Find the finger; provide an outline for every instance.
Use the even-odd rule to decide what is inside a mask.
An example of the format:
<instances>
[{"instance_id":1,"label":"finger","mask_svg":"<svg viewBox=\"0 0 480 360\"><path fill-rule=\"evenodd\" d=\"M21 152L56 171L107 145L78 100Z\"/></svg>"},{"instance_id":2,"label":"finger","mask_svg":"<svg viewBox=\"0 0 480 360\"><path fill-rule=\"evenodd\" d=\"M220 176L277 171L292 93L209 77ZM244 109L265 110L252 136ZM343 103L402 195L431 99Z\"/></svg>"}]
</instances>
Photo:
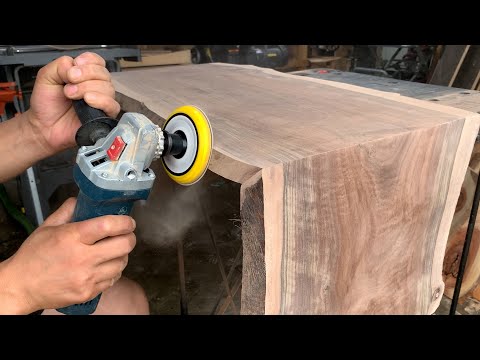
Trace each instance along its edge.
<instances>
[{"instance_id":1,"label":"finger","mask_svg":"<svg viewBox=\"0 0 480 360\"><path fill-rule=\"evenodd\" d=\"M95 53L91 52L85 52L80 55L74 59L74 61L75 65L79 66L89 64L96 64L105 67L106 63L104 59L99 55Z\"/></svg>"},{"instance_id":2,"label":"finger","mask_svg":"<svg viewBox=\"0 0 480 360\"><path fill-rule=\"evenodd\" d=\"M107 262L113 259L122 257L127 255L135 248L136 242L136 237L134 233L131 233L107 238L97 242L93 247L95 255L97 259L97 265Z\"/></svg>"},{"instance_id":3,"label":"finger","mask_svg":"<svg viewBox=\"0 0 480 360\"><path fill-rule=\"evenodd\" d=\"M116 97L115 96L115 90L112 83L108 81L96 80L90 80L76 84L68 84L64 86L64 93L66 97L75 100L82 99L87 92L96 92L108 95L112 98Z\"/></svg>"},{"instance_id":4,"label":"finger","mask_svg":"<svg viewBox=\"0 0 480 360\"><path fill-rule=\"evenodd\" d=\"M123 273L119 273L115 278L106 280L96 283L94 289L100 293L104 292L110 288L121 278L122 274Z\"/></svg>"},{"instance_id":5,"label":"finger","mask_svg":"<svg viewBox=\"0 0 480 360\"><path fill-rule=\"evenodd\" d=\"M59 209L49 216L44 222L41 226L57 226L65 224L71 221L74 211L76 203L76 198L72 198L74 197L68 199L61 205Z\"/></svg>"},{"instance_id":6,"label":"finger","mask_svg":"<svg viewBox=\"0 0 480 360\"><path fill-rule=\"evenodd\" d=\"M88 92L84 94L84 99L87 104L95 108L103 110L107 115L115 119L119 113L121 109L120 104L113 98L103 93L95 92Z\"/></svg>"},{"instance_id":7,"label":"finger","mask_svg":"<svg viewBox=\"0 0 480 360\"><path fill-rule=\"evenodd\" d=\"M67 72L68 83L78 83L90 80L97 80L110 81L111 76L107 69L99 65L93 64L88 64L80 66L74 66L70 68Z\"/></svg>"},{"instance_id":8,"label":"finger","mask_svg":"<svg viewBox=\"0 0 480 360\"><path fill-rule=\"evenodd\" d=\"M112 279L110 279L102 281L96 283L96 286L106 286L106 288L112 287L122 276L122 272L119 273L119 274Z\"/></svg>"},{"instance_id":9,"label":"finger","mask_svg":"<svg viewBox=\"0 0 480 360\"><path fill-rule=\"evenodd\" d=\"M87 245L92 245L99 240L110 237L127 234L133 232L136 226L135 221L130 216L122 215L107 215L66 225L73 234L78 234L76 239Z\"/></svg>"},{"instance_id":10,"label":"finger","mask_svg":"<svg viewBox=\"0 0 480 360\"><path fill-rule=\"evenodd\" d=\"M124 270L128 263L128 255L122 257L111 260L100 265L96 269L96 283L107 281L111 281L118 277Z\"/></svg>"},{"instance_id":11,"label":"finger","mask_svg":"<svg viewBox=\"0 0 480 360\"><path fill-rule=\"evenodd\" d=\"M38 71L36 79L36 84L57 85L63 85L68 82L67 74L68 70L74 66L74 61L72 57L67 56L63 56L57 59L56 59L43 67Z\"/></svg>"},{"instance_id":12,"label":"finger","mask_svg":"<svg viewBox=\"0 0 480 360\"><path fill-rule=\"evenodd\" d=\"M111 286L112 286L121 278L122 274L122 272L120 272L116 277L112 279ZM128 258L127 261L128 263Z\"/></svg>"},{"instance_id":13,"label":"finger","mask_svg":"<svg viewBox=\"0 0 480 360\"><path fill-rule=\"evenodd\" d=\"M112 280L110 279L111 280L106 280L98 283L94 285L94 291L99 293L103 293L104 292L108 289L113 286L112 284Z\"/></svg>"},{"instance_id":14,"label":"finger","mask_svg":"<svg viewBox=\"0 0 480 360\"><path fill-rule=\"evenodd\" d=\"M103 263L129 254L135 247L137 243L137 238L133 232L125 235L114 236L101 240L96 243L94 248L96 259L97 259L96 264L99 265Z\"/></svg>"},{"instance_id":15,"label":"finger","mask_svg":"<svg viewBox=\"0 0 480 360\"><path fill-rule=\"evenodd\" d=\"M122 276L122 272L120 273L113 279L113 283L112 285L116 283L121 277Z\"/></svg>"}]
</instances>

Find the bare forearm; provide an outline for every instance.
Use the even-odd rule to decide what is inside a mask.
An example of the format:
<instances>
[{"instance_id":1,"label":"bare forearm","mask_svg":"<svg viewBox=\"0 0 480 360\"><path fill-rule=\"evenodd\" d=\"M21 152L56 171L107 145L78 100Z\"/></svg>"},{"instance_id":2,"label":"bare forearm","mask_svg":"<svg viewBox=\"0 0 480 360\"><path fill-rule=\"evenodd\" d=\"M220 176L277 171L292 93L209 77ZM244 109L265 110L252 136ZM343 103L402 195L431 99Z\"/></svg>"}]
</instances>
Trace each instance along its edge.
<instances>
[{"instance_id":1,"label":"bare forearm","mask_svg":"<svg viewBox=\"0 0 480 360\"><path fill-rule=\"evenodd\" d=\"M0 263L0 315L17 315L28 314L34 311L34 310L28 308L20 292L14 285L16 282L12 275L10 273L8 268L8 264L9 260Z\"/></svg>"},{"instance_id":2,"label":"bare forearm","mask_svg":"<svg viewBox=\"0 0 480 360\"><path fill-rule=\"evenodd\" d=\"M39 139L40 134L36 134L28 123L27 119L29 112L27 112L1 123L0 124L0 183L5 181L18 175L38 161L47 157L53 154L43 145Z\"/></svg>"}]
</instances>

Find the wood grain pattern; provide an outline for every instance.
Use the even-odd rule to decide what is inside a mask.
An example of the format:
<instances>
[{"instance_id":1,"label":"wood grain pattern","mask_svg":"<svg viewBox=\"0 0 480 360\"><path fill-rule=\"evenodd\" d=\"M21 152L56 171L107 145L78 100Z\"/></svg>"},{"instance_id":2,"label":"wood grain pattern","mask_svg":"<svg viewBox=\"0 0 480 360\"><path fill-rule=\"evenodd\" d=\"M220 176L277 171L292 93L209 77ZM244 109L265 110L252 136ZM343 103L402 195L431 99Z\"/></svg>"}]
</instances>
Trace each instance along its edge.
<instances>
[{"instance_id":1,"label":"wood grain pattern","mask_svg":"<svg viewBox=\"0 0 480 360\"><path fill-rule=\"evenodd\" d=\"M169 52L163 51L142 51L142 57L141 61L129 61L121 59L119 62L122 69L127 68L132 68L154 66L176 65L181 64L191 64L191 54L190 50L184 50L180 51Z\"/></svg>"},{"instance_id":2,"label":"wood grain pattern","mask_svg":"<svg viewBox=\"0 0 480 360\"><path fill-rule=\"evenodd\" d=\"M470 168L477 174L479 174L480 172L480 143L478 142L476 142L473 149L469 164L469 168Z\"/></svg>"},{"instance_id":3,"label":"wood grain pattern","mask_svg":"<svg viewBox=\"0 0 480 360\"><path fill-rule=\"evenodd\" d=\"M480 112L480 92L463 89L451 88L435 85L431 85L388 79L353 73L338 73L334 72L318 74L311 71L294 72L299 75L310 76L362 86L379 90L398 93L402 95L419 99L434 101L438 104L447 105L474 112ZM448 298L452 296L458 271L459 262L462 251L477 179L480 167L480 144L476 142L456 207L454 217L451 225L443 267L443 275L445 283L445 294ZM480 284L479 274L480 268L480 253L476 244L476 237L480 232L480 228L477 223L475 228L472 249L469 253L466 272L464 278L461 293L462 297L473 296L480 294L480 286L474 284ZM472 45L463 65L472 64L471 52L476 50L477 46ZM463 76L459 73L456 80ZM479 290L474 291L475 285ZM480 78L480 71L476 78Z\"/></svg>"},{"instance_id":4,"label":"wood grain pattern","mask_svg":"<svg viewBox=\"0 0 480 360\"><path fill-rule=\"evenodd\" d=\"M469 47L469 45L446 45L436 66L431 79L429 83L437 85L451 86L458 72L459 68L465 57Z\"/></svg>"},{"instance_id":5,"label":"wood grain pattern","mask_svg":"<svg viewBox=\"0 0 480 360\"><path fill-rule=\"evenodd\" d=\"M475 90L477 89L480 83L480 69L477 73L477 74L470 89Z\"/></svg>"},{"instance_id":6,"label":"wood grain pattern","mask_svg":"<svg viewBox=\"0 0 480 360\"><path fill-rule=\"evenodd\" d=\"M288 61L286 65L277 69L284 70L297 69L306 68L308 64L308 45L288 45Z\"/></svg>"},{"instance_id":7,"label":"wood grain pattern","mask_svg":"<svg viewBox=\"0 0 480 360\"><path fill-rule=\"evenodd\" d=\"M459 93L445 95L439 97L435 97L437 103L443 105L454 107L472 112L476 112L480 113L480 93L472 91L466 90Z\"/></svg>"},{"instance_id":8,"label":"wood grain pattern","mask_svg":"<svg viewBox=\"0 0 480 360\"><path fill-rule=\"evenodd\" d=\"M455 81L460 70L470 49L471 45L466 45L465 49L463 51L459 61L456 65L452 76L448 84L448 86L452 86Z\"/></svg>"},{"instance_id":9,"label":"wood grain pattern","mask_svg":"<svg viewBox=\"0 0 480 360\"><path fill-rule=\"evenodd\" d=\"M428 84L430 83L435 70L437 66L439 60L444 50L445 45L437 45L435 48L431 63L429 67L429 68L426 79L426 83Z\"/></svg>"},{"instance_id":10,"label":"wood grain pattern","mask_svg":"<svg viewBox=\"0 0 480 360\"><path fill-rule=\"evenodd\" d=\"M468 167L457 204L449 235L443 268L443 276L445 284L445 295L450 298L452 297L458 272L459 265L468 226L470 213L479 172L480 172L480 143L475 143ZM480 217L477 216L473 231L472 240L462 283L460 294L460 298L471 296L480 301Z\"/></svg>"},{"instance_id":11,"label":"wood grain pattern","mask_svg":"<svg viewBox=\"0 0 480 360\"><path fill-rule=\"evenodd\" d=\"M119 101L125 111L140 111L159 123L177 106L192 104L201 107L209 117L214 130L214 154L210 169L222 176L241 183L243 252L242 314L429 314L435 311L443 294L442 266L449 229L479 124L479 115L466 111L398 95L342 83L281 73L270 69L224 64L207 64L143 70L112 74Z\"/></svg>"},{"instance_id":12,"label":"wood grain pattern","mask_svg":"<svg viewBox=\"0 0 480 360\"><path fill-rule=\"evenodd\" d=\"M456 77L452 84L453 87L461 88L466 89L475 89L477 84L477 76L480 70L480 45L470 45L469 49L464 59Z\"/></svg>"},{"instance_id":13,"label":"wood grain pattern","mask_svg":"<svg viewBox=\"0 0 480 360\"><path fill-rule=\"evenodd\" d=\"M462 187L448 239L443 268L443 276L445 284L445 296L452 298L458 273L459 266L464 244L469 221L469 217L472 205L478 174L473 169L468 168ZM474 229L461 289L460 293L460 297L465 296L469 291L473 290L480 280L480 217L477 217Z\"/></svg>"},{"instance_id":14,"label":"wood grain pattern","mask_svg":"<svg viewBox=\"0 0 480 360\"><path fill-rule=\"evenodd\" d=\"M443 290L440 282L431 293L431 268L438 227L443 214L448 186L448 170L454 161L454 154L448 154L448 149L458 143L462 124L452 127L448 126L419 132L413 136L409 134L340 151L335 155L322 155L284 165L284 177L291 181L285 186L284 207L284 239L281 276L282 281L274 298L281 298L280 310L274 313L290 314L343 313L426 313L434 292ZM414 175L419 183L413 188L405 187ZM317 277L305 277L305 273L317 273ZM406 238L424 240L406 242ZM436 166L442 157L443 167ZM396 167L399 162L405 164L400 168ZM411 281L401 284L412 275ZM419 145L426 151L418 152ZM447 135L452 130L456 136Z\"/></svg>"},{"instance_id":15,"label":"wood grain pattern","mask_svg":"<svg viewBox=\"0 0 480 360\"><path fill-rule=\"evenodd\" d=\"M242 296L242 302L241 313L244 315L256 315L264 313L265 303L266 280L265 269L265 244L264 217L263 212L264 206L261 171L248 181L242 184L240 201L241 205L242 229L243 251L244 255L243 260Z\"/></svg>"}]
</instances>

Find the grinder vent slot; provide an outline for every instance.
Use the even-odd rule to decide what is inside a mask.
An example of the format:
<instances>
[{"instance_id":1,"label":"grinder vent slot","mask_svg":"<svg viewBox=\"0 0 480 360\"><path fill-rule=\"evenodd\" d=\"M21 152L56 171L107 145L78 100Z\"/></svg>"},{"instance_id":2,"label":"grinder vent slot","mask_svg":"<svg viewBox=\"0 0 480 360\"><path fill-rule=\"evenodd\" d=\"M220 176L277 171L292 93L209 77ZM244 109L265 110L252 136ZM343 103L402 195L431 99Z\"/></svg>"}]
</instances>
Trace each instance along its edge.
<instances>
[{"instance_id":1,"label":"grinder vent slot","mask_svg":"<svg viewBox=\"0 0 480 360\"><path fill-rule=\"evenodd\" d=\"M91 162L92 166L95 167L107 161L107 157L105 156L103 157L98 159Z\"/></svg>"}]
</instances>

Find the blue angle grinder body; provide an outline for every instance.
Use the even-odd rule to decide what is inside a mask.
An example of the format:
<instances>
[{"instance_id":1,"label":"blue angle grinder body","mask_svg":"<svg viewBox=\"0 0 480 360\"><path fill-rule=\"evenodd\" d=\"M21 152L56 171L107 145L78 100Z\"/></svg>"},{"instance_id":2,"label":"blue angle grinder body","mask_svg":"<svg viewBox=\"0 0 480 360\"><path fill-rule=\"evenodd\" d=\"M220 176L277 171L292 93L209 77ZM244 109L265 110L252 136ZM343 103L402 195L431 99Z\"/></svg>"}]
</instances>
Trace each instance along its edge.
<instances>
[{"instance_id":1,"label":"blue angle grinder body","mask_svg":"<svg viewBox=\"0 0 480 360\"><path fill-rule=\"evenodd\" d=\"M142 114L131 112L125 113L118 122L110 118L102 111L91 107L83 100L74 100L73 105L82 124L76 135L76 141L79 147L73 173L75 182L80 187L72 223L106 215L129 215L136 200L147 200L153 186L156 176L150 165L154 160L161 159L165 170L171 179L182 185L192 185L202 178L207 169L212 151L213 137L208 117L198 108L190 105L178 108L169 116L162 129ZM83 304L77 304L57 309L61 313L71 315L90 315L96 310L101 294Z\"/></svg>"}]
</instances>

